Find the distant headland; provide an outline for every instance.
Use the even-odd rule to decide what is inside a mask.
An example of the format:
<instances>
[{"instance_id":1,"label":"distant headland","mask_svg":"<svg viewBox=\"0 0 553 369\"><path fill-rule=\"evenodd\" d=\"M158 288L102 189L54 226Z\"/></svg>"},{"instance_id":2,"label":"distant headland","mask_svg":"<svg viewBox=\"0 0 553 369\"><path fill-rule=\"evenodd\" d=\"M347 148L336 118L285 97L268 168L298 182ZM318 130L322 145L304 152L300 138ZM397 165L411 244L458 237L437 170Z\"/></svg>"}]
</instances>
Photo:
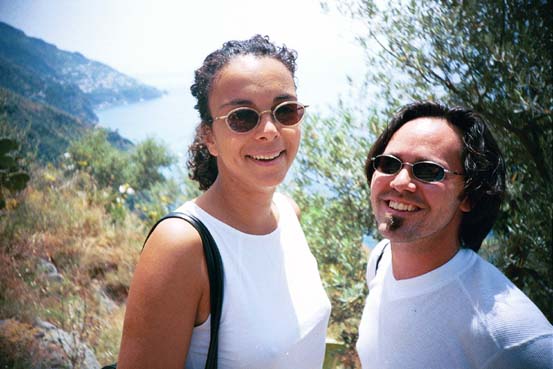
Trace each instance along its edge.
<instances>
[{"instance_id":1,"label":"distant headland","mask_svg":"<svg viewBox=\"0 0 553 369\"><path fill-rule=\"evenodd\" d=\"M37 38L30 37L20 30L0 21L0 86L35 102L46 104L59 109L89 123L98 123L98 118L93 110L160 97L164 93L155 87L146 85L102 63L88 59L79 53L60 50L54 45Z\"/></svg>"}]
</instances>

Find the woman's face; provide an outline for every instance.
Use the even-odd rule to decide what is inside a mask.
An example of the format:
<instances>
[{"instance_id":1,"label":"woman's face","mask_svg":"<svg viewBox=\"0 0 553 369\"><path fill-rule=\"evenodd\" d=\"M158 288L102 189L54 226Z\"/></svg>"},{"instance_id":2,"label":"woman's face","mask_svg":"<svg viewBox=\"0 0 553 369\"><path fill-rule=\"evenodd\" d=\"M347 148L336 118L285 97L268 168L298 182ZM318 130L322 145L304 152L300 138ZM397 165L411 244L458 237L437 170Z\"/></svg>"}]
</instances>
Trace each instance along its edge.
<instances>
[{"instance_id":1,"label":"woman's face","mask_svg":"<svg viewBox=\"0 0 553 369\"><path fill-rule=\"evenodd\" d=\"M261 115L259 124L249 132L239 134L229 128L224 119L215 119L206 137L206 144L211 154L217 157L218 171L218 180L234 182L241 186L258 188L263 187L273 188L282 182L297 153L301 135L300 125L289 127L284 126L275 121L272 113L268 112ZM212 118L228 115L230 111L239 107L249 107L259 112L272 110L282 102L297 100L293 77L283 63L270 57L258 57L251 55L244 55L233 58L214 78L209 96L209 107Z\"/></svg>"}]
</instances>

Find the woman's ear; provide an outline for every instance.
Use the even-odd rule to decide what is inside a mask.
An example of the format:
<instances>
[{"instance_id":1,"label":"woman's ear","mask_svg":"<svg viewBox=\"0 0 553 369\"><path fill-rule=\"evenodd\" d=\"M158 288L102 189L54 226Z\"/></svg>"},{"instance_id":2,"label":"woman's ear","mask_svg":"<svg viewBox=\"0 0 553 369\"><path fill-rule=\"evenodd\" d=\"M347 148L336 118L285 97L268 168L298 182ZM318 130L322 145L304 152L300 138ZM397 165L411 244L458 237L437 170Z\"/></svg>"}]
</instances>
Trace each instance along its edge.
<instances>
[{"instance_id":1,"label":"woman's ear","mask_svg":"<svg viewBox=\"0 0 553 369\"><path fill-rule=\"evenodd\" d=\"M212 127L206 124L202 124L201 129L201 136L203 141L211 155L217 157L218 153L215 136L213 132Z\"/></svg>"}]
</instances>

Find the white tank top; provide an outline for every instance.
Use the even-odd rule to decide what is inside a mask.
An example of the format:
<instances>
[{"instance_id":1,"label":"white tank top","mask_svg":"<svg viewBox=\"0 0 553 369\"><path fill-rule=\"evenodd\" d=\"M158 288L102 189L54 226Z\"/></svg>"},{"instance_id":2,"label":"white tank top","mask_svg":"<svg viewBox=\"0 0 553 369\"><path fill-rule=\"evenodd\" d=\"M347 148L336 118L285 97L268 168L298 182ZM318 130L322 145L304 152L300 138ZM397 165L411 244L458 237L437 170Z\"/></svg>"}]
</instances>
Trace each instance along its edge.
<instances>
[{"instance_id":1,"label":"white tank top","mask_svg":"<svg viewBox=\"0 0 553 369\"><path fill-rule=\"evenodd\" d=\"M313 369L322 368L324 358L326 330L330 313L330 303L321 283L316 261L310 251L296 215L290 203L283 195L275 194L273 200L279 212L278 227L267 235L254 235L243 233L211 216L192 202L188 202L182 207L183 211L197 216L209 229L220 251L224 268L224 296L219 334L218 368L223 369L292 369ZM210 334L210 317L203 324L194 328L185 369L204 369Z\"/></svg>"}]
</instances>

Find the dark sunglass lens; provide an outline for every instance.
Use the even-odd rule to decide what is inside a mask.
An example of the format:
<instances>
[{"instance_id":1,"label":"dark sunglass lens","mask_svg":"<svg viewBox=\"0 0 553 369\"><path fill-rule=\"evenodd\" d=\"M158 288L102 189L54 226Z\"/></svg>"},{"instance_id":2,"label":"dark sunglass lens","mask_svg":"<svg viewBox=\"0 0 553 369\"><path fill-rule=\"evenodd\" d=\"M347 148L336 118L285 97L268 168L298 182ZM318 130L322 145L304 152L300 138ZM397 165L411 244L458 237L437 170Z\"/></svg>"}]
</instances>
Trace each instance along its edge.
<instances>
[{"instance_id":1,"label":"dark sunglass lens","mask_svg":"<svg viewBox=\"0 0 553 369\"><path fill-rule=\"evenodd\" d=\"M257 124L259 116L257 112L251 109L239 109L228 115L227 120L230 127L233 130L241 133L246 132L254 128Z\"/></svg>"},{"instance_id":2,"label":"dark sunglass lens","mask_svg":"<svg viewBox=\"0 0 553 369\"><path fill-rule=\"evenodd\" d=\"M274 113L275 117L281 124L286 125L294 125L298 123L303 117L305 108L297 103L287 103L277 108Z\"/></svg>"},{"instance_id":3,"label":"dark sunglass lens","mask_svg":"<svg viewBox=\"0 0 553 369\"><path fill-rule=\"evenodd\" d=\"M401 162L397 159L393 157L387 156L380 156L375 158L374 165L375 169L383 173L388 174L392 174L396 173L400 170L401 166Z\"/></svg>"},{"instance_id":4,"label":"dark sunglass lens","mask_svg":"<svg viewBox=\"0 0 553 369\"><path fill-rule=\"evenodd\" d=\"M436 164L432 163L416 163L413 167L413 174L419 179L426 182L441 181L444 177L445 173L443 168Z\"/></svg>"}]
</instances>

